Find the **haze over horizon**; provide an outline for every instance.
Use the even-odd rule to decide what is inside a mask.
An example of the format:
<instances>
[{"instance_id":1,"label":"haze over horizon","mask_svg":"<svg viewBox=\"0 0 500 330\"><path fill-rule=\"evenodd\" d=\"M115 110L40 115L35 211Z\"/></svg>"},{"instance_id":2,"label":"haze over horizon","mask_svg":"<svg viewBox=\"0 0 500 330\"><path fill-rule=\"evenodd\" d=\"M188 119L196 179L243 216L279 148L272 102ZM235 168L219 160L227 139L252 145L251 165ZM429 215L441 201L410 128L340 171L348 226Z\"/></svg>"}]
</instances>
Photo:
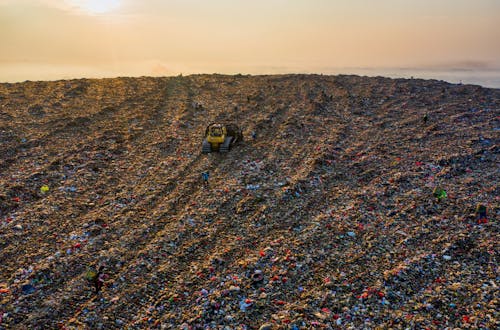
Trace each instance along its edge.
<instances>
[{"instance_id":1,"label":"haze over horizon","mask_svg":"<svg viewBox=\"0 0 500 330\"><path fill-rule=\"evenodd\" d=\"M2 45L0 56L0 82L11 82L27 80L50 80L85 77L158 76L199 73L250 74L305 73L347 73L395 76L413 75L422 77L478 83L500 88L500 1L490 0L427 0L413 1L381 0L376 2L368 0L256 0L252 1L236 0L170 0L166 1L154 0L0 0L0 38Z\"/></svg>"}]
</instances>

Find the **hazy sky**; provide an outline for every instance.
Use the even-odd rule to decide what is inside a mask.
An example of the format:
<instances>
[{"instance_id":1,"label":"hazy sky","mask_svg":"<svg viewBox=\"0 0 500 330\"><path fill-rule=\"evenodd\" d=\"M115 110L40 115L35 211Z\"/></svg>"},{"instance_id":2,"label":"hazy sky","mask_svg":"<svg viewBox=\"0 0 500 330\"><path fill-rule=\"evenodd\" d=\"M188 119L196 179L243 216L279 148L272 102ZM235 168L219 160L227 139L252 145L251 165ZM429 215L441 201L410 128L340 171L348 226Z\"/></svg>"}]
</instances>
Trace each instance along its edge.
<instances>
[{"instance_id":1,"label":"hazy sky","mask_svg":"<svg viewBox=\"0 0 500 330\"><path fill-rule=\"evenodd\" d=\"M155 75L172 75L194 73L278 73L301 72L331 73L343 68L413 68L493 70L500 68L500 0L86 0L0 0L0 81L33 80L84 77Z\"/></svg>"}]
</instances>

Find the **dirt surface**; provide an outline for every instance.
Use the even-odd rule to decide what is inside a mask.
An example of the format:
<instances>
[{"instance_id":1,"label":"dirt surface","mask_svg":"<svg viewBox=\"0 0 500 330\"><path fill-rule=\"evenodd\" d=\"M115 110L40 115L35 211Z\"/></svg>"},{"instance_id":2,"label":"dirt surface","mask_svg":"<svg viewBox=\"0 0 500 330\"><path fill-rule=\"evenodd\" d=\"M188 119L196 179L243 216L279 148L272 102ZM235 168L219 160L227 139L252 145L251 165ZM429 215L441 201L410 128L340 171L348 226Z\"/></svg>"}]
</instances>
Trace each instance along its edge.
<instances>
[{"instance_id":1,"label":"dirt surface","mask_svg":"<svg viewBox=\"0 0 500 330\"><path fill-rule=\"evenodd\" d=\"M367 329L414 329L473 328L492 329L498 326L499 170L500 90L428 80L308 75L260 76L195 75L163 78L127 78L0 84L0 329L308 329L312 328ZM226 154L201 154L202 135L210 122L238 123L246 139ZM104 264L104 288L96 295L86 276L87 270ZM487 206L487 219L478 221L474 213L479 202ZM432 195L435 188L443 189L448 196L439 200ZM201 172L210 172L208 188L202 183Z\"/></svg>"}]
</instances>

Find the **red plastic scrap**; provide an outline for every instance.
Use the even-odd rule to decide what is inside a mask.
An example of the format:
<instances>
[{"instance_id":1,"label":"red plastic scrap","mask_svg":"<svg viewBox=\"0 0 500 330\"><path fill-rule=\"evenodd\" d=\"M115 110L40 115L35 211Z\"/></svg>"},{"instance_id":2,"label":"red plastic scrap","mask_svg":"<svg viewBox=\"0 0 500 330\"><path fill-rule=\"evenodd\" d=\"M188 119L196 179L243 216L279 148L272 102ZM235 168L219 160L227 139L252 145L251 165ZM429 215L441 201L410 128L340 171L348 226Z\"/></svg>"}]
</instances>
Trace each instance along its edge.
<instances>
[{"instance_id":1,"label":"red plastic scrap","mask_svg":"<svg viewBox=\"0 0 500 330\"><path fill-rule=\"evenodd\" d=\"M358 296L358 299L364 299L368 298L369 295L368 292L363 292L362 294Z\"/></svg>"}]
</instances>

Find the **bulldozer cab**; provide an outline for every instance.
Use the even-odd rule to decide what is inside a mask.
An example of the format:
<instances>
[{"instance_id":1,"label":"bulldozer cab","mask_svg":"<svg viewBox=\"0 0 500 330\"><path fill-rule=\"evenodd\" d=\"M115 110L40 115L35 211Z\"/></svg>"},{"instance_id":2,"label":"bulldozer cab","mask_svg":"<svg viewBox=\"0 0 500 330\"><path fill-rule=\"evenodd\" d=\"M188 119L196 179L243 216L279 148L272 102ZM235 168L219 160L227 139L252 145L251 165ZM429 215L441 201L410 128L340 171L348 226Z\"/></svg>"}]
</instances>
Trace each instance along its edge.
<instances>
[{"instance_id":1,"label":"bulldozer cab","mask_svg":"<svg viewBox=\"0 0 500 330\"><path fill-rule=\"evenodd\" d=\"M210 137L208 136L215 137L220 137L224 135L225 133L225 128L223 125L219 124L211 124L206 128L205 135L206 137Z\"/></svg>"},{"instance_id":2,"label":"bulldozer cab","mask_svg":"<svg viewBox=\"0 0 500 330\"><path fill-rule=\"evenodd\" d=\"M218 144L223 143L225 139L226 135L226 129L223 125L219 124L213 124L208 127L207 126L206 135L206 139L209 143L213 144L213 148L218 147Z\"/></svg>"},{"instance_id":3,"label":"bulldozer cab","mask_svg":"<svg viewBox=\"0 0 500 330\"><path fill-rule=\"evenodd\" d=\"M223 135L223 130L221 126L212 126L210 129L210 131L209 135L219 137Z\"/></svg>"}]
</instances>

